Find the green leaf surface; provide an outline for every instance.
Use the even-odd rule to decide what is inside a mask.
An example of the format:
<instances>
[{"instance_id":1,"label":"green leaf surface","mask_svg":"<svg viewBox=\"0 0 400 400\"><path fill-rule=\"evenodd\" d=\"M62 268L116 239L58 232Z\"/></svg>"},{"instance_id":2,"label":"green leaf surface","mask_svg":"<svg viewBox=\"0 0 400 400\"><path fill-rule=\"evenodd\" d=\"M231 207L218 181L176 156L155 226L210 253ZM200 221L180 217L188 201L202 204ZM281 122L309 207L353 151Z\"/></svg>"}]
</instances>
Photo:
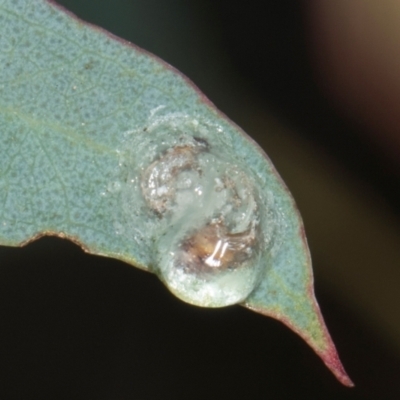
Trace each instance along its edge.
<instances>
[{"instance_id":1,"label":"green leaf surface","mask_svg":"<svg viewBox=\"0 0 400 400\"><path fill-rule=\"evenodd\" d=\"M85 24L53 4L40 0L0 0L0 209L0 245L21 246L43 235L57 235L74 241L90 253L113 257L158 274L174 294L190 303L206 306L221 306L235 303L280 320L300 335L315 351L343 384L352 385L341 364L314 297L311 262L301 219L290 194L266 155L244 132L222 114L181 74L154 56L99 29ZM214 239L225 249L214 251L211 266L200 265ZM174 269L183 260L189 260L190 268ZM217 260L223 267L222 272L214 273ZM207 295L198 286L204 283Z\"/></svg>"}]
</instances>

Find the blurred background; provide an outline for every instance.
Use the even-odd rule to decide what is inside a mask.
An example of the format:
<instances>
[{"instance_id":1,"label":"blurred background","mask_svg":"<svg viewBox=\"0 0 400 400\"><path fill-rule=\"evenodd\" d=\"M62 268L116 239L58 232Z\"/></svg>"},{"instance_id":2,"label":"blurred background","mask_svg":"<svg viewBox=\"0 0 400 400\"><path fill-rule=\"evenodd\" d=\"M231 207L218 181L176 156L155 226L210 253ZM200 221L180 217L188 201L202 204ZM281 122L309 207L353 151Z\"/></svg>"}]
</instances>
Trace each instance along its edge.
<instances>
[{"instance_id":1,"label":"blurred background","mask_svg":"<svg viewBox=\"0 0 400 400\"><path fill-rule=\"evenodd\" d=\"M189 306L172 297L155 277L114 260L86 255L74 244L57 238L44 238L22 249L0 248L0 349L0 398L105 399L294 399L400 399L400 191L400 3L394 0L227 1L223 0L62 0L61 4L81 18L102 27L154 53L183 72L224 112L264 148L290 189L303 217L314 264L317 298L344 365L356 385L353 390L342 387L303 341L281 324L237 306L218 310L207 310Z\"/></svg>"}]
</instances>

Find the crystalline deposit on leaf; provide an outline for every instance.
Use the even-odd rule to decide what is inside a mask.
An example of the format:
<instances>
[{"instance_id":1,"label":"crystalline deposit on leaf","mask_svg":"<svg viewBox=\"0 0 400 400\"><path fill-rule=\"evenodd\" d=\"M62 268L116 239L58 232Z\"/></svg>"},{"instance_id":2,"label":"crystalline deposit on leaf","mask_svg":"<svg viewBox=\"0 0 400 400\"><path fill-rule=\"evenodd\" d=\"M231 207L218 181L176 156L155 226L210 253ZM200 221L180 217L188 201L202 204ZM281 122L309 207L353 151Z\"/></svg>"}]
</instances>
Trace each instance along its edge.
<instances>
[{"instance_id":1,"label":"crystalline deposit on leaf","mask_svg":"<svg viewBox=\"0 0 400 400\"><path fill-rule=\"evenodd\" d=\"M134 149L135 156L128 153L124 155L124 162L129 165L130 159L135 161L129 167L133 178L140 176L140 183L128 178L127 182L134 181L133 187L126 186L125 200L133 204L143 203L148 209L147 221L152 222L149 233L154 242L154 270L174 294L190 303L207 307L220 307L244 301L259 283L266 262L262 257L270 248L275 223L272 204L267 208L271 210L268 216L261 204L260 194L257 188L260 184L256 175L237 159L233 148L222 140L222 135L218 135L219 126L205 123L184 115L170 115L149 122L146 131L132 132L124 147Z\"/></svg>"},{"instance_id":2,"label":"crystalline deposit on leaf","mask_svg":"<svg viewBox=\"0 0 400 400\"><path fill-rule=\"evenodd\" d=\"M314 297L311 263L302 223L292 198L267 156L246 134L224 116L181 74L155 57L98 29L87 25L45 0L0 0L0 187L0 245L21 245L45 234L67 237L79 244L88 252L117 258L156 274L176 296L192 304L209 307L218 307L237 304L280 320L300 335L316 352L342 383L352 385L341 364Z\"/></svg>"}]
</instances>

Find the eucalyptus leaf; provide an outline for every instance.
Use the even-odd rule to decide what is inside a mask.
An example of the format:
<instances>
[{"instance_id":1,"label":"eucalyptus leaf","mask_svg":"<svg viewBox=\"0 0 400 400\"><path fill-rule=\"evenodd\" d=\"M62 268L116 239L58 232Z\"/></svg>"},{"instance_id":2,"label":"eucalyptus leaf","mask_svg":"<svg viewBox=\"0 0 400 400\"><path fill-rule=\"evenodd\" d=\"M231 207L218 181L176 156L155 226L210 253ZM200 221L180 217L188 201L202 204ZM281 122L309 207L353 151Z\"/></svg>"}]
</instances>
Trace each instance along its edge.
<instances>
[{"instance_id":1,"label":"eucalyptus leaf","mask_svg":"<svg viewBox=\"0 0 400 400\"><path fill-rule=\"evenodd\" d=\"M292 198L267 156L243 131L217 110L191 82L167 64L133 45L80 21L57 6L43 0L0 0L0 231L0 245L22 246L44 235L54 235L72 240L89 253L112 257L157 274L172 292L185 301L201 306L219 307L237 303L262 314L281 320L308 343L343 384L353 386L341 364L314 297L311 262L302 222Z\"/></svg>"}]
</instances>

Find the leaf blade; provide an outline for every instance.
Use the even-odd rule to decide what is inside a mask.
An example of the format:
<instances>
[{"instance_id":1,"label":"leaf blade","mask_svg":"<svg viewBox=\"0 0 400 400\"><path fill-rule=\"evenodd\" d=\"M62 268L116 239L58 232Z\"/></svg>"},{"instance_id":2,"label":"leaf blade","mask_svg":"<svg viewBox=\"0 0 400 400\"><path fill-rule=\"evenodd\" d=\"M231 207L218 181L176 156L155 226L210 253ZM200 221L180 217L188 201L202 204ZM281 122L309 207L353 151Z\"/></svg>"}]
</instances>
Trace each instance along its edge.
<instances>
[{"instance_id":1,"label":"leaf blade","mask_svg":"<svg viewBox=\"0 0 400 400\"><path fill-rule=\"evenodd\" d=\"M247 138L244 132L220 113L190 82L171 67L143 51L114 38L67 15L58 8L45 2L2 0L0 4L0 23L3 42L0 60L5 67L0 76L0 147L1 151L0 176L0 243L7 245L21 245L47 233L69 238L78 243L88 252L117 258L147 270L153 270L152 243L146 235L151 228L140 210L132 217L127 215L132 212L130 201L121 200L127 194L122 190L129 176L122 153L134 159L135 144L130 137L143 133L156 116L161 119L182 111L187 115L217 124L221 131L218 140L248 165L261 183L261 190L271 197L276 208L278 244L272 248L261 284L244 303L246 307L281 320L308 342L343 384L351 386L327 331L313 293L311 263L301 221L289 192L265 154Z\"/></svg>"}]
</instances>

